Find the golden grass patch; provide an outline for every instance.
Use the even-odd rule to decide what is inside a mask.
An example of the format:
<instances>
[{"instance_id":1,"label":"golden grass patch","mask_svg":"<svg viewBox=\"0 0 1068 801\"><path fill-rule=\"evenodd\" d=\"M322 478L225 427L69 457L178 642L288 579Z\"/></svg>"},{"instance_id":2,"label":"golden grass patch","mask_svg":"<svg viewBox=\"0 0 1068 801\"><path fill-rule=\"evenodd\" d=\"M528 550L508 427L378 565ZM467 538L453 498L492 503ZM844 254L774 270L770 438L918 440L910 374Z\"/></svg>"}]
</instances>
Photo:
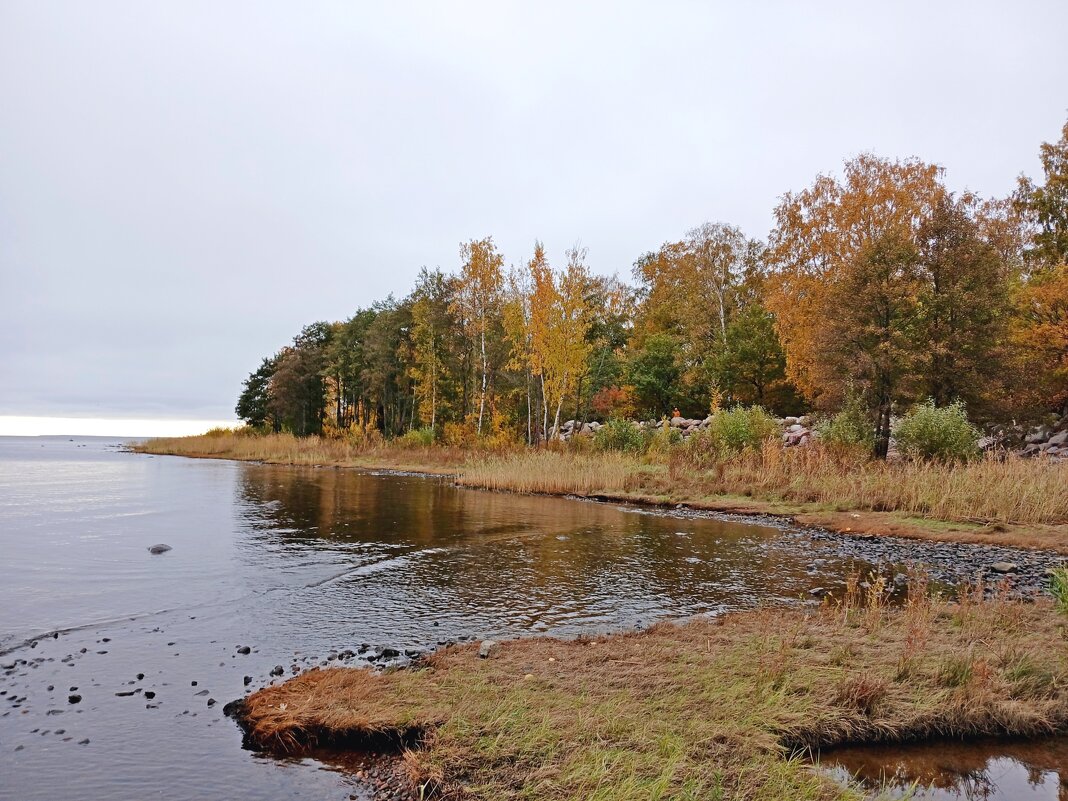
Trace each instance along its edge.
<instances>
[{"instance_id":1,"label":"golden grass patch","mask_svg":"<svg viewBox=\"0 0 1068 801\"><path fill-rule=\"evenodd\" d=\"M387 732L401 740L421 731L423 745L405 753L413 779L439 795L477 799L647 799L651 798L842 799L857 797L816 772L796 756L799 749L857 742L910 740L932 736L1035 735L1068 731L1068 640L1065 620L1047 600L1029 604L974 597L960 605L921 600L903 608L828 606L818 609L766 609L679 624L660 624L644 632L570 641L546 638L508 641L488 659L479 659L476 646L451 647L432 655L421 668L376 674L360 669L314 670L248 697L243 718L253 742L276 748L312 741Z\"/></svg>"}]
</instances>

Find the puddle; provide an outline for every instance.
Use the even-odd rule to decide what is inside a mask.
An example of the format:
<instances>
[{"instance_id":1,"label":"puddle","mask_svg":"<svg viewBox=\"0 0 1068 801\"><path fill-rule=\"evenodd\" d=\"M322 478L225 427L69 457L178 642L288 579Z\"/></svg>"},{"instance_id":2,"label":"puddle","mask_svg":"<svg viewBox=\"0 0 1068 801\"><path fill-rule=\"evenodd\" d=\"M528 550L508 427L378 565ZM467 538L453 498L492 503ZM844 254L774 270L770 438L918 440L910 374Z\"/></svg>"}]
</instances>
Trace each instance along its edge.
<instances>
[{"instance_id":1,"label":"puddle","mask_svg":"<svg viewBox=\"0 0 1068 801\"><path fill-rule=\"evenodd\" d=\"M842 748L824 752L818 758L822 767L842 783L852 780L873 797L881 799L909 799L913 801L1068 801L1068 736L1038 740L1010 741L999 739L972 741L941 741L904 745L886 745Z\"/></svg>"}]
</instances>

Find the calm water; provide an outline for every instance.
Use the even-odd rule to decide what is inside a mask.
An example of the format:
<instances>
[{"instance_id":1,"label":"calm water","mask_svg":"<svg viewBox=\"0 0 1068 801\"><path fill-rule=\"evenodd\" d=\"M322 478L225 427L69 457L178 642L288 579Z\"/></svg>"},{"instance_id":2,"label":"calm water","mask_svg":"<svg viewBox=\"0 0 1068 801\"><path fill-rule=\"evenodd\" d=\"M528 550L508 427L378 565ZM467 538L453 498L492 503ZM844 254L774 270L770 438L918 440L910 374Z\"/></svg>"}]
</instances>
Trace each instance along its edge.
<instances>
[{"instance_id":1,"label":"calm water","mask_svg":"<svg viewBox=\"0 0 1068 801\"><path fill-rule=\"evenodd\" d=\"M1053 738L1036 742L1017 742L992 740L969 742L948 741L926 744L850 748L829 752L823 756L822 764L842 780L852 778L862 787L873 792L881 791L883 799L908 799L912 801L1066 801L1068 793L1068 738Z\"/></svg>"},{"instance_id":2,"label":"calm water","mask_svg":"<svg viewBox=\"0 0 1068 801\"><path fill-rule=\"evenodd\" d=\"M100 439L0 439L0 799L24 799L363 798L364 789L348 773L310 759L282 761L241 750L240 731L220 713L224 702L266 682L272 666L298 664L362 644L426 649L448 639L593 632L638 626L656 620L808 598L809 589L840 587L856 556L846 542L810 539L807 533L732 521L679 518L571 500L527 497L456 489L444 480L136 455ZM151 556L146 547L160 542L174 546L168 554Z\"/></svg>"}]
</instances>

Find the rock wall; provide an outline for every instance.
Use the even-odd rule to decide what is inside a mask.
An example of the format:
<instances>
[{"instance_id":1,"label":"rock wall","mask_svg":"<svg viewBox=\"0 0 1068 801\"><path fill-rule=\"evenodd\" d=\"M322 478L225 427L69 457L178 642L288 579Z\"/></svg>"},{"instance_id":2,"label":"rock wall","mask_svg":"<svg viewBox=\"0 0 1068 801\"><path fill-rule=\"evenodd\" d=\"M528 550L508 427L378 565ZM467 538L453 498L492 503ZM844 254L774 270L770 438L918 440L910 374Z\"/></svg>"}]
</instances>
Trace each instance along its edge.
<instances>
[{"instance_id":1,"label":"rock wall","mask_svg":"<svg viewBox=\"0 0 1068 801\"><path fill-rule=\"evenodd\" d=\"M806 444L817 436L813 428L814 420L810 415L799 417L788 417L777 420L783 428L782 438L785 447L792 447ZM562 424L558 438L565 441L569 440L573 437L591 436L602 427L603 423L569 420ZM668 418L667 422L670 427L679 431L684 439L699 431L706 429L712 420L711 415L703 419L695 419L680 417ZM651 432L663 425L663 420L652 420L632 421L633 425L643 431Z\"/></svg>"},{"instance_id":2,"label":"rock wall","mask_svg":"<svg viewBox=\"0 0 1068 801\"><path fill-rule=\"evenodd\" d=\"M1047 457L1057 461L1068 461L1068 414L1028 430L1022 426L998 427L979 440L979 446L984 450L1008 451L1024 458ZM799 417L788 417L777 419L783 429L782 438L784 447L794 447L806 445L818 437L813 416L806 415ZM591 436L602 427L603 423L569 420L562 424L558 438L565 441L574 437ZM694 419L679 417L669 418L667 422L671 428L678 430L684 439L708 427L713 417L709 416L703 419ZM663 421L652 419L632 422L640 430L650 432L663 425ZM891 456L895 455L896 449L891 439Z\"/></svg>"}]
</instances>

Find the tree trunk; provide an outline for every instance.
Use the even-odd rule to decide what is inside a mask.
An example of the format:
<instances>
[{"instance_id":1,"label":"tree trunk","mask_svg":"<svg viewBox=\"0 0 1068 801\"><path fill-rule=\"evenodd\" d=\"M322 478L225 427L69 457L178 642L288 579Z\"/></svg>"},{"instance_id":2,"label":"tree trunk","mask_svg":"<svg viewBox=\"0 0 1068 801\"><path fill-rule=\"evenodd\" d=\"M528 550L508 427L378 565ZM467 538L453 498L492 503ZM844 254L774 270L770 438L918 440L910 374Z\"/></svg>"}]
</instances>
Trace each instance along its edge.
<instances>
[{"instance_id":1,"label":"tree trunk","mask_svg":"<svg viewBox=\"0 0 1068 801\"><path fill-rule=\"evenodd\" d=\"M555 413L554 422L552 432L552 438L554 439L558 436L559 430L560 416L564 399L562 393ZM574 430L572 430L572 436L574 436Z\"/></svg>"},{"instance_id":2,"label":"tree trunk","mask_svg":"<svg viewBox=\"0 0 1068 801\"><path fill-rule=\"evenodd\" d=\"M531 374L529 369L526 370L526 383L527 427L527 442L528 446L532 445L532 430L531 389Z\"/></svg>"},{"instance_id":3,"label":"tree trunk","mask_svg":"<svg viewBox=\"0 0 1068 801\"><path fill-rule=\"evenodd\" d=\"M888 454L890 434L891 405L888 393L884 391L881 395L877 411L877 417L875 435L875 457L885 460Z\"/></svg>"},{"instance_id":4,"label":"tree trunk","mask_svg":"<svg viewBox=\"0 0 1068 801\"><path fill-rule=\"evenodd\" d=\"M576 412L575 419L580 420L584 423L586 422L585 417L582 411L581 406L582 382L582 377L580 376L577 381L576 386Z\"/></svg>"},{"instance_id":5,"label":"tree trunk","mask_svg":"<svg viewBox=\"0 0 1068 801\"><path fill-rule=\"evenodd\" d=\"M431 409L431 430L436 432L436 387L437 383L436 366L432 384Z\"/></svg>"},{"instance_id":6,"label":"tree trunk","mask_svg":"<svg viewBox=\"0 0 1068 801\"><path fill-rule=\"evenodd\" d=\"M548 407L545 386L544 372L541 376L542 410L543 414L542 437L547 441L548 439L549 432L548 421Z\"/></svg>"},{"instance_id":7,"label":"tree trunk","mask_svg":"<svg viewBox=\"0 0 1068 801\"><path fill-rule=\"evenodd\" d=\"M477 432L479 436L481 435L487 385L487 375L488 371L487 366L486 348L485 339L485 324L483 320L480 335L480 344L482 360L482 375Z\"/></svg>"},{"instance_id":8,"label":"tree trunk","mask_svg":"<svg viewBox=\"0 0 1068 801\"><path fill-rule=\"evenodd\" d=\"M718 300L719 310L719 317L721 336L721 343L726 343L726 323L725 300L725 293L723 287L717 287L716 292Z\"/></svg>"},{"instance_id":9,"label":"tree trunk","mask_svg":"<svg viewBox=\"0 0 1068 801\"><path fill-rule=\"evenodd\" d=\"M340 374L335 374L336 409L335 421L338 429L343 428L342 393L342 383Z\"/></svg>"}]
</instances>

